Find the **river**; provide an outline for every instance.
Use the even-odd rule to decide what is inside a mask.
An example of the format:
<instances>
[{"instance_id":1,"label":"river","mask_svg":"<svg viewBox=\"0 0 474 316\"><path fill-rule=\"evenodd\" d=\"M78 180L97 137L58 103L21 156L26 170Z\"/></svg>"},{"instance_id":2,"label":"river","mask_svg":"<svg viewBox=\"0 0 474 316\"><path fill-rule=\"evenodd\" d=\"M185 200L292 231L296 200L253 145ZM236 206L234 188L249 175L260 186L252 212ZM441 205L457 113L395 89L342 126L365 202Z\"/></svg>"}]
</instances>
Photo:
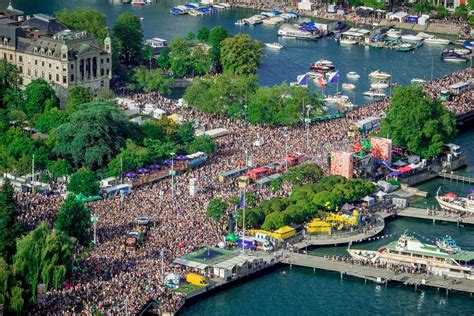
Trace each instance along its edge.
<instances>
[{"instance_id":1,"label":"river","mask_svg":"<svg viewBox=\"0 0 474 316\"><path fill-rule=\"evenodd\" d=\"M345 72L356 71L361 75L355 92L349 95L355 104L362 104L371 101L361 96L368 88L367 74L376 69L391 72L393 81L405 85L413 78L430 79L433 73L434 78L461 69L467 65L444 63L438 57L443 47L426 45L411 53L403 53L391 50L374 49L356 46L342 47L331 39L322 39L316 42L309 42L278 39L276 26L239 27L234 25L235 21L255 14L255 10L243 9L232 9L201 17L170 15L169 8L187 1L163 0L156 4L142 7L116 4L106 0L16 0L13 5L27 14L40 13L52 14L63 8L92 7L106 14L110 24L119 14L129 11L143 18L145 38L156 36L169 39L179 35L184 37L189 31L196 32L200 26L212 27L216 25L223 25L233 34L244 32L264 42L280 41L285 47L280 51L268 51L258 72L262 84L271 85L294 81L297 75L306 72L310 63L322 58L332 60L342 74L341 81L346 81ZM273 272L187 305L181 311L182 315L305 315L370 315L474 315L474 298L453 294L448 297L443 293L427 290L415 292L413 288L394 284L384 287L349 278L341 281L338 274L299 268L281 268ZM413 231L430 240L449 233L465 249L474 250L474 228L441 223L434 226L429 222L405 219L398 219L388 223L383 235L389 237L354 246L361 248L374 249L397 238L404 230ZM459 134L454 142L460 145L468 156L470 166L460 172L474 177L474 130L470 129ZM419 186L433 194L438 187L461 194L466 194L470 186L449 181L435 180ZM332 247L313 250L316 254L344 254L344 247ZM413 201L416 206L432 205L433 199ZM0 0L0 7L6 7L9 0ZM331 86L326 91L333 92L336 88Z\"/></svg>"}]
</instances>

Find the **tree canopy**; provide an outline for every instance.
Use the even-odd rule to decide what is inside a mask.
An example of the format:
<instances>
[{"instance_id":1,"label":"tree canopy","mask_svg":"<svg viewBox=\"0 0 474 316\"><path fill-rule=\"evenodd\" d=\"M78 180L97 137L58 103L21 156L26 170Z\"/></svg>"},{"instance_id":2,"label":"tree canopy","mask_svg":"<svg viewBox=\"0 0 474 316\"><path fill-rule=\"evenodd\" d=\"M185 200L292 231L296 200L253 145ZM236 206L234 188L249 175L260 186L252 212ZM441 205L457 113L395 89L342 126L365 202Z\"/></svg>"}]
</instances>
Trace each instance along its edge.
<instances>
[{"instance_id":1,"label":"tree canopy","mask_svg":"<svg viewBox=\"0 0 474 316\"><path fill-rule=\"evenodd\" d=\"M12 92L19 91L21 86L22 82L19 72L16 66L12 64L8 63L6 59L3 59L0 63L0 109L6 108L5 100L5 96Z\"/></svg>"},{"instance_id":2,"label":"tree canopy","mask_svg":"<svg viewBox=\"0 0 474 316\"><path fill-rule=\"evenodd\" d=\"M32 118L35 114L39 113L43 113L44 110L50 108L59 106L59 101L55 93L50 84L43 79L39 78L34 80L28 84L24 92L25 100L24 107L24 111L29 118Z\"/></svg>"},{"instance_id":3,"label":"tree canopy","mask_svg":"<svg viewBox=\"0 0 474 316\"><path fill-rule=\"evenodd\" d=\"M69 121L59 126L56 130L58 142L54 149L55 153L75 167L80 167L84 166L92 170L96 170L101 168L107 164L119 151L124 145L127 138L134 138L138 135L137 127L128 121L123 111L114 106L104 102L93 102L83 107L71 115Z\"/></svg>"},{"instance_id":4,"label":"tree canopy","mask_svg":"<svg viewBox=\"0 0 474 316\"><path fill-rule=\"evenodd\" d=\"M228 207L228 203L226 203L223 199L219 198L215 198L210 201L208 206L207 209L207 216L211 218L217 222L219 222L224 214L225 214Z\"/></svg>"},{"instance_id":5,"label":"tree canopy","mask_svg":"<svg viewBox=\"0 0 474 316\"><path fill-rule=\"evenodd\" d=\"M79 109L80 105L87 103L92 102L93 98L93 96L92 91L88 88L81 87L77 86L79 87L75 87L71 88L68 92L68 95L66 103L66 111L69 115L73 113Z\"/></svg>"},{"instance_id":6,"label":"tree canopy","mask_svg":"<svg viewBox=\"0 0 474 316\"><path fill-rule=\"evenodd\" d=\"M8 178L6 178L0 190L0 257L4 258L10 263L16 248L16 239L21 235L21 225L18 219L17 205L14 196L13 188Z\"/></svg>"},{"instance_id":7,"label":"tree canopy","mask_svg":"<svg viewBox=\"0 0 474 316\"><path fill-rule=\"evenodd\" d=\"M263 44L259 41L251 39L249 35L245 34L240 34L224 39L221 43L221 63L225 72L228 72L238 74L252 74L256 72L260 64L263 57Z\"/></svg>"},{"instance_id":8,"label":"tree canopy","mask_svg":"<svg viewBox=\"0 0 474 316\"><path fill-rule=\"evenodd\" d=\"M80 169L75 173L72 176L67 186L68 191L72 192L76 194L80 194L81 193L87 196L92 196L97 194L99 190L99 184L96 175L92 172L84 169Z\"/></svg>"},{"instance_id":9,"label":"tree canopy","mask_svg":"<svg viewBox=\"0 0 474 316\"><path fill-rule=\"evenodd\" d=\"M132 90L140 90L146 93L154 92L158 92L162 94L168 93L172 92L170 86L174 83L174 79L169 77L164 73L162 69L149 69L145 67L141 66L134 69L134 74L133 74L131 83L129 83L128 88Z\"/></svg>"},{"instance_id":10,"label":"tree canopy","mask_svg":"<svg viewBox=\"0 0 474 316\"><path fill-rule=\"evenodd\" d=\"M212 59L214 63L214 64L218 65L220 64L221 52L221 42L226 38L229 36L228 31L222 26L215 26L209 31L208 40L209 45L211 45L211 51L210 51Z\"/></svg>"},{"instance_id":11,"label":"tree canopy","mask_svg":"<svg viewBox=\"0 0 474 316\"><path fill-rule=\"evenodd\" d=\"M107 27L107 16L100 12L91 8L77 8L71 11L67 9L63 9L55 14L59 21L65 25L69 28L73 30L85 31L94 36L100 41L102 41L106 38L108 34Z\"/></svg>"},{"instance_id":12,"label":"tree canopy","mask_svg":"<svg viewBox=\"0 0 474 316\"><path fill-rule=\"evenodd\" d=\"M56 229L68 235L68 236L76 238L81 245L87 245L91 240L90 236L91 220L89 211L81 202L77 201L75 194L70 194L63 202L57 215L55 225Z\"/></svg>"},{"instance_id":13,"label":"tree canopy","mask_svg":"<svg viewBox=\"0 0 474 316\"><path fill-rule=\"evenodd\" d=\"M126 64L136 64L141 60L143 45L143 32L140 20L136 15L126 12L119 15L115 21L113 29L114 37L118 40L121 57Z\"/></svg>"},{"instance_id":14,"label":"tree canopy","mask_svg":"<svg viewBox=\"0 0 474 316\"><path fill-rule=\"evenodd\" d=\"M452 139L456 132L455 116L443 106L440 100L433 99L424 92L421 87L413 86L408 87L399 87L395 89L391 101L391 105L387 113L386 119L382 119L380 135L386 135L393 140L394 146L400 146L404 147L411 152L424 157L431 157L437 155L442 151L443 145L447 143Z\"/></svg>"}]
</instances>

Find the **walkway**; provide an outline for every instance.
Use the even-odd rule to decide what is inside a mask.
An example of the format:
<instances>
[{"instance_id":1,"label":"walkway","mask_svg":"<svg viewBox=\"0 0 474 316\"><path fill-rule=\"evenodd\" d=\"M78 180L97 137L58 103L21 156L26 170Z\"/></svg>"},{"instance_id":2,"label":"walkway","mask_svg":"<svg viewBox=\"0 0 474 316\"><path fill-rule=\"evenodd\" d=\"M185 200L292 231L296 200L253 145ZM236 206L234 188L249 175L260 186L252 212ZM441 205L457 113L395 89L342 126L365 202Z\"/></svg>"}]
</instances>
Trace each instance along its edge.
<instances>
[{"instance_id":1,"label":"walkway","mask_svg":"<svg viewBox=\"0 0 474 316\"><path fill-rule=\"evenodd\" d=\"M474 178L463 176L452 173L446 173L440 172L439 177L442 177L443 179L447 179L459 181L464 183L468 183L470 184L474 183Z\"/></svg>"},{"instance_id":2,"label":"walkway","mask_svg":"<svg viewBox=\"0 0 474 316\"><path fill-rule=\"evenodd\" d=\"M467 224L474 225L474 216L464 217L460 217L454 214L445 214L444 211L436 211L436 213L432 215L428 215L427 209L416 208L412 207L410 207L400 210L398 210L396 214L390 213L378 213L384 219L389 217L396 216L415 218L422 219L431 220L435 223L436 221L440 221L457 223L458 225L463 224Z\"/></svg>"},{"instance_id":3,"label":"walkway","mask_svg":"<svg viewBox=\"0 0 474 316\"><path fill-rule=\"evenodd\" d=\"M378 225L371 229L366 232L357 232L338 234L329 235L317 236L306 235L305 239L298 243L292 245L297 249L301 249L305 248L309 246L323 246L334 245L334 246L351 243L355 243L374 236L382 232L385 226L385 222L381 221Z\"/></svg>"},{"instance_id":4,"label":"walkway","mask_svg":"<svg viewBox=\"0 0 474 316\"><path fill-rule=\"evenodd\" d=\"M460 279L445 279L440 276L422 274L400 273L390 270L355 264L339 261L333 261L326 258L302 254L292 253L287 260L283 260L282 263L286 264L299 266L341 273L341 279L344 275L348 275L384 284L394 281L402 283L406 285L415 285L415 290L420 285L445 289L447 294L451 290L473 294L474 292L474 280Z\"/></svg>"}]
</instances>

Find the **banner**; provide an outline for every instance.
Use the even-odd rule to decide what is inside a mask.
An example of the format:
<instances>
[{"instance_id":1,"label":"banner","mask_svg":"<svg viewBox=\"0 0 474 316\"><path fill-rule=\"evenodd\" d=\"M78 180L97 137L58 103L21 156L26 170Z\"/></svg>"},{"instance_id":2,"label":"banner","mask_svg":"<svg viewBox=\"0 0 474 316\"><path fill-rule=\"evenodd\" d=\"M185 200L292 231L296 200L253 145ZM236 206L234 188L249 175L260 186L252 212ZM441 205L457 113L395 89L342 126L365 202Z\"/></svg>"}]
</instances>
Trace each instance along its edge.
<instances>
[{"instance_id":1,"label":"banner","mask_svg":"<svg viewBox=\"0 0 474 316\"><path fill-rule=\"evenodd\" d=\"M390 139L378 137L370 137L371 149L371 153L376 157L383 160L388 162L391 163L392 159L392 140Z\"/></svg>"},{"instance_id":2,"label":"banner","mask_svg":"<svg viewBox=\"0 0 474 316\"><path fill-rule=\"evenodd\" d=\"M351 153L343 152L332 152L331 155L331 162L330 171L332 175L340 175L350 179L353 177L353 162L352 155Z\"/></svg>"}]
</instances>

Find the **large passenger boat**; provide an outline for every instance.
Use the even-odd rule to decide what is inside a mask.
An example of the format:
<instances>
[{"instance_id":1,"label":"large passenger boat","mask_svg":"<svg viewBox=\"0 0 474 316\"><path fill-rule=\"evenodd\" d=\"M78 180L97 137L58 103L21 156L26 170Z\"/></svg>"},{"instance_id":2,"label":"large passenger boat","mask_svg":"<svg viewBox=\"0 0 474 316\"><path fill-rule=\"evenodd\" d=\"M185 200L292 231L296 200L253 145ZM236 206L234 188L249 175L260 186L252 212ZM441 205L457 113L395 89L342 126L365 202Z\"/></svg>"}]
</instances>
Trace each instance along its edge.
<instances>
[{"instance_id":1,"label":"large passenger boat","mask_svg":"<svg viewBox=\"0 0 474 316\"><path fill-rule=\"evenodd\" d=\"M442 209L458 212L465 213L474 214L474 193L469 194L467 197L459 197L455 194L451 193L448 193L441 196L437 194L436 199Z\"/></svg>"},{"instance_id":2,"label":"large passenger boat","mask_svg":"<svg viewBox=\"0 0 474 316\"><path fill-rule=\"evenodd\" d=\"M461 250L451 238L447 236L442 239L437 241L435 245L426 244L412 236L404 234L396 241L392 242L376 251L353 249L348 249L349 254L356 260L395 264L399 264L424 269L431 274L456 278L465 278L474 280L474 252L470 251Z\"/></svg>"}]
</instances>

